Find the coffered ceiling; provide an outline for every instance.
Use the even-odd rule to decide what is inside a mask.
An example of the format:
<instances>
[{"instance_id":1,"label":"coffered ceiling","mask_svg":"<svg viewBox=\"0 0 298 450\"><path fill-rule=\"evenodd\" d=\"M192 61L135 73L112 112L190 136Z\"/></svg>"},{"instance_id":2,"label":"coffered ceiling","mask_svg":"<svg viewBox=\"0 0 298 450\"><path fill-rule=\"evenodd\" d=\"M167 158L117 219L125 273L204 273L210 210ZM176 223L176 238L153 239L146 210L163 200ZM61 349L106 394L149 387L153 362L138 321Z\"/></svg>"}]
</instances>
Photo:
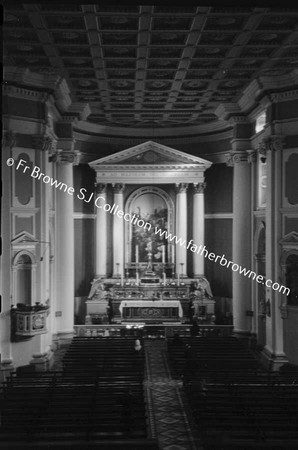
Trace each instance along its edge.
<instances>
[{"instance_id":1,"label":"coffered ceiling","mask_svg":"<svg viewBox=\"0 0 298 450\"><path fill-rule=\"evenodd\" d=\"M23 4L6 6L4 17L4 63L10 66L21 66L40 73L57 73L66 79L74 102L90 103L91 113L86 121L107 127L129 127L133 129L164 129L215 124L218 119L214 112L220 103L237 102L243 91L253 79L260 76L288 74L298 67L298 8L278 8L194 6L113 5L61 4L48 2L41 4Z\"/></svg>"}]
</instances>

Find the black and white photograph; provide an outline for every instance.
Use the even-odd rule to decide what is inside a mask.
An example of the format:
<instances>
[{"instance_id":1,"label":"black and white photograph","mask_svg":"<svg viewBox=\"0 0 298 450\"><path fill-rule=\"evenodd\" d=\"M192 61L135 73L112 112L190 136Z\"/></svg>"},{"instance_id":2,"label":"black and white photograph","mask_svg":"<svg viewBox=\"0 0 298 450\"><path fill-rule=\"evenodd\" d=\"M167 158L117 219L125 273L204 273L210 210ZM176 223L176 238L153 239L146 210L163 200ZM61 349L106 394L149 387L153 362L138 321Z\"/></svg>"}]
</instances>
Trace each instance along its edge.
<instances>
[{"instance_id":1,"label":"black and white photograph","mask_svg":"<svg viewBox=\"0 0 298 450\"><path fill-rule=\"evenodd\" d=\"M3 7L2 41L3 49L2 105L0 363L0 450L298 450L298 8L293 5L189 4L78 3L62 2L6 2Z\"/></svg>"}]
</instances>

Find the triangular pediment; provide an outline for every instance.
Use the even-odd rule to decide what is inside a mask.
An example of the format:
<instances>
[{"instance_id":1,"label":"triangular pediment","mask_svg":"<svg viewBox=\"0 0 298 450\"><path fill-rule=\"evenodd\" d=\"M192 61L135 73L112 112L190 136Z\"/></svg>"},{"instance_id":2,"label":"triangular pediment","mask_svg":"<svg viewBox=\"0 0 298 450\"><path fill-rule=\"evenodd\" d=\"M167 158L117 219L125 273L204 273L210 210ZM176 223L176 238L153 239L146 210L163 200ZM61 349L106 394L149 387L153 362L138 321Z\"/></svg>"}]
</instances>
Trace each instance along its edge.
<instances>
[{"instance_id":1,"label":"triangular pediment","mask_svg":"<svg viewBox=\"0 0 298 450\"><path fill-rule=\"evenodd\" d=\"M298 233L296 231L292 231L286 235L280 241L281 244L288 244L297 245L298 247Z\"/></svg>"},{"instance_id":2,"label":"triangular pediment","mask_svg":"<svg viewBox=\"0 0 298 450\"><path fill-rule=\"evenodd\" d=\"M29 233L25 231L24 231L20 233L12 240L12 244L14 247L17 246L22 245L20 246L29 245L33 245L37 243L38 241Z\"/></svg>"},{"instance_id":3,"label":"triangular pediment","mask_svg":"<svg viewBox=\"0 0 298 450\"><path fill-rule=\"evenodd\" d=\"M177 150L152 141L149 141L111 155L99 159L88 164L92 167L101 166L149 166L155 165L158 166L166 166L189 165L206 168L210 167L212 163L203 159Z\"/></svg>"}]
</instances>

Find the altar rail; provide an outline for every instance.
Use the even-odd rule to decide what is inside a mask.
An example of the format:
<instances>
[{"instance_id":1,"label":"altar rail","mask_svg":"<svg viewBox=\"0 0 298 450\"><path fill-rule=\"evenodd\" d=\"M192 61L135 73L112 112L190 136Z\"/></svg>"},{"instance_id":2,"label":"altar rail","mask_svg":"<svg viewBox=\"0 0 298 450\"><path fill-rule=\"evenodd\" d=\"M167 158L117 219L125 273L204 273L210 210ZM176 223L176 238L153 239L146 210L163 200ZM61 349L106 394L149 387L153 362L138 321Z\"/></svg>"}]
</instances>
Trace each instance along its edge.
<instances>
[{"instance_id":1,"label":"altar rail","mask_svg":"<svg viewBox=\"0 0 298 450\"><path fill-rule=\"evenodd\" d=\"M144 338L166 338L171 337L177 334L182 337L192 336L191 335L192 326L187 324L179 324L175 325L171 324L146 324L138 323L140 324L133 323L127 324L94 325L75 325L74 330L75 336L82 337L130 337L132 336ZM201 324L199 328L198 336L220 336L224 337L232 335L233 329L233 325L223 325Z\"/></svg>"}]
</instances>

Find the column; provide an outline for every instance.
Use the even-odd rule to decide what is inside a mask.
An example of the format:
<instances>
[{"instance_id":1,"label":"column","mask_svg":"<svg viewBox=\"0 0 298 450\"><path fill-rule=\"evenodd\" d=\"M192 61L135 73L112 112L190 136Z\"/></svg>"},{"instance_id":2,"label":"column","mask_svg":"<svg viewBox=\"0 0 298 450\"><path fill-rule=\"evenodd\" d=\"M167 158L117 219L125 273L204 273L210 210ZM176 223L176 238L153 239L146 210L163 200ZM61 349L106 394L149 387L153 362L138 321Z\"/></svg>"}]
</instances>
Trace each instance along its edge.
<instances>
[{"instance_id":1,"label":"column","mask_svg":"<svg viewBox=\"0 0 298 450\"><path fill-rule=\"evenodd\" d=\"M73 206L73 195L57 188L56 193L56 256L56 286L57 310L56 314L57 320L57 333L61 336L72 335L74 322L74 229ZM73 187L73 164L78 164L78 152L72 151L59 150L56 157L57 165L57 180L61 181L69 187Z\"/></svg>"},{"instance_id":2,"label":"column","mask_svg":"<svg viewBox=\"0 0 298 450\"><path fill-rule=\"evenodd\" d=\"M102 208L96 208L96 278L102 277L106 277L107 273L107 212ZM105 198L106 190L106 184L97 184L96 188L97 196L101 196Z\"/></svg>"},{"instance_id":3,"label":"column","mask_svg":"<svg viewBox=\"0 0 298 450\"><path fill-rule=\"evenodd\" d=\"M283 136L272 136L266 141L267 183L266 225L266 279L270 279L273 283L281 281L280 264L280 250L279 241L282 237L282 232L281 228L282 220L280 208L281 206L282 183L281 178L282 164L281 157L283 145ZM264 352L271 361L273 366L285 362L283 339L283 324L282 315L280 310L281 302L281 294L270 287L266 287L266 344Z\"/></svg>"},{"instance_id":4,"label":"column","mask_svg":"<svg viewBox=\"0 0 298 450\"><path fill-rule=\"evenodd\" d=\"M247 314L251 304L251 286L252 280L239 273L237 266L247 269L251 269L251 177L249 161L249 155L245 152L240 152L231 154L229 163L234 166L233 189L233 227L232 244L233 264L228 270L232 269L233 303L234 332L246 333L250 332L250 318Z\"/></svg>"},{"instance_id":5,"label":"column","mask_svg":"<svg viewBox=\"0 0 298 450\"><path fill-rule=\"evenodd\" d=\"M113 277L121 276L122 278L124 275L124 221L123 216L119 217L117 214L118 211L123 211L124 204L123 199L123 195L125 184L113 184L114 197L114 201L115 207L114 211L118 210L113 216Z\"/></svg>"},{"instance_id":6,"label":"column","mask_svg":"<svg viewBox=\"0 0 298 450\"><path fill-rule=\"evenodd\" d=\"M202 249L204 245L204 228L205 222L204 199L204 190L206 186L206 183L199 183L194 185L193 202L193 240L196 246L198 247L202 245ZM204 256L193 251L193 277L197 277L204 274Z\"/></svg>"},{"instance_id":7,"label":"column","mask_svg":"<svg viewBox=\"0 0 298 450\"><path fill-rule=\"evenodd\" d=\"M187 242L187 192L188 184L179 183L181 184L176 184L176 234L177 238L181 242L185 241L185 244L181 245L178 242L176 245L176 272L177 276L182 274L187 275L187 248L186 250Z\"/></svg>"}]
</instances>

